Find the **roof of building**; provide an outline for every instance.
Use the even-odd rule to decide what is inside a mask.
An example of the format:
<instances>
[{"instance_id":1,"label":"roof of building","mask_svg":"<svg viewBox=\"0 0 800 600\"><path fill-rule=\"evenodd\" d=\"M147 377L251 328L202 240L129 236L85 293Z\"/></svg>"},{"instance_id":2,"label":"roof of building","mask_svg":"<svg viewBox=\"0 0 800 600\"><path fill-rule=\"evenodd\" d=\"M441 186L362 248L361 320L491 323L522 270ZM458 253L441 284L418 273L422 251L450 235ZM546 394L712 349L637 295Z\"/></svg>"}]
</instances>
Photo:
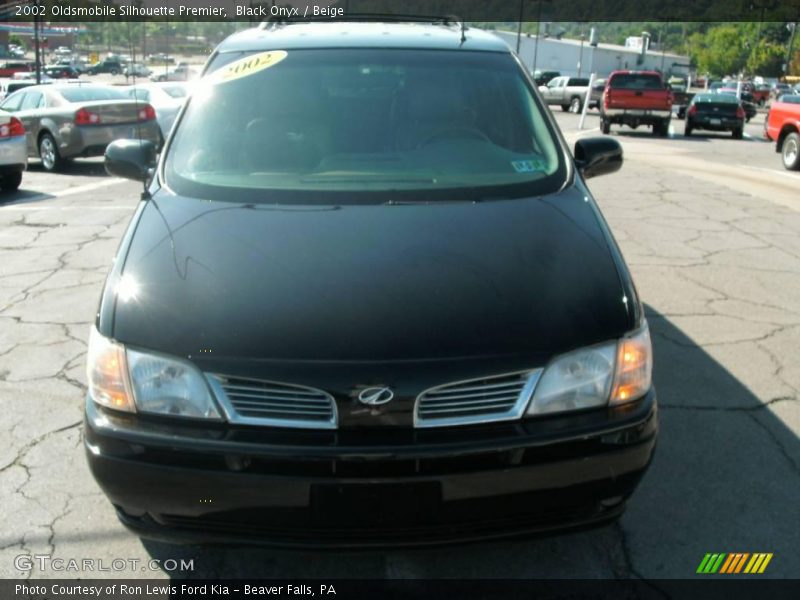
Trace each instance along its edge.
<instances>
[{"instance_id":1,"label":"roof of building","mask_svg":"<svg viewBox=\"0 0 800 600\"><path fill-rule=\"evenodd\" d=\"M602 42L598 44L598 49L622 53L635 54L641 54L641 48L627 47L622 45L606 43ZM546 41L552 43L557 43L572 46L579 46L582 44L588 49L589 45L587 40L583 40L567 38L558 38L552 37L542 37L540 41ZM512 37L515 42L517 33L509 31L496 31L495 33L507 40ZM673 58L685 58L687 57L669 52L663 52L665 56ZM522 40L528 39L535 41L537 36L532 34L522 34ZM652 54L663 55L661 50L655 49L651 46L647 53Z\"/></svg>"},{"instance_id":2,"label":"roof of building","mask_svg":"<svg viewBox=\"0 0 800 600\"><path fill-rule=\"evenodd\" d=\"M283 50L317 48L401 48L503 52L510 52L508 45L492 33L477 28L468 28L464 31L465 39L462 43L462 29L459 23L395 22L290 21L270 23L234 34L222 42L218 47L219 52L263 50Z\"/></svg>"}]
</instances>

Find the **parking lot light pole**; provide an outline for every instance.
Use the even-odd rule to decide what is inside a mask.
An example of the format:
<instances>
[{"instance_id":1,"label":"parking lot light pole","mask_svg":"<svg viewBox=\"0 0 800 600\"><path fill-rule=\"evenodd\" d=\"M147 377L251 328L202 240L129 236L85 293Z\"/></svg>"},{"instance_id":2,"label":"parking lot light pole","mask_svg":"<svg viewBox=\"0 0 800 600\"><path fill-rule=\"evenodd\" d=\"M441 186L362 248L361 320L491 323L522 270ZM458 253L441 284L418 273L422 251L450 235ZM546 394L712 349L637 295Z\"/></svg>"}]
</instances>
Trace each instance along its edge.
<instances>
[{"instance_id":1,"label":"parking lot light pole","mask_svg":"<svg viewBox=\"0 0 800 600\"><path fill-rule=\"evenodd\" d=\"M35 75L36 85L41 84L41 52L40 47L39 24L40 20L39 13L39 0L36 0L35 5L35 11L33 25L35 60Z\"/></svg>"},{"instance_id":2,"label":"parking lot light pole","mask_svg":"<svg viewBox=\"0 0 800 600\"><path fill-rule=\"evenodd\" d=\"M586 116L591 99L592 91L596 76L594 69L595 50L598 45L598 37L595 28L591 28L589 40L591 49L590 54L589 75L589 82L586 96L584 102L578 126L578 130L582 130L583 128Z\"/></svg>"}]
</instances>

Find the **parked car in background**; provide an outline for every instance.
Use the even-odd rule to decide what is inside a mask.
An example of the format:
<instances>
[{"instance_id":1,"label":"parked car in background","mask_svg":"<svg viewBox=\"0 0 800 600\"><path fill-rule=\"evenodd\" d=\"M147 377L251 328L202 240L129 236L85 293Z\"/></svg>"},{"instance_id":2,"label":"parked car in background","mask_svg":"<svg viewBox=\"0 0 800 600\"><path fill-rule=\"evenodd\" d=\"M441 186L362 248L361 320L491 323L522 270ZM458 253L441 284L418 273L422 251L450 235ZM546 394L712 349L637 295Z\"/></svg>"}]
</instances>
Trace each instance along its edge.
<instances>
[{"instance_id":1,"label":"parked car in background","mask_svg":"<svg viewBox=\"0 0 800 600\"><path fill-rule=\"evenodd\" d=\"M616 171L622 165L622 146L611 137L580 138L571 155L557 124L505 42L483 30L438 24L290 23L266 35L259 28L237 33L213 52L200 97L190 97L156 165L153 145L122 139L106 149L107 171L146 183L150 199L139 204L112 264L88 346L84 439L90 469L123 523L141 536L175 540L263 542L280 545L341 547L433 544L600 525L618 517L651 462L658 430L651 343L643 305L617 245L586 183L586 178ZM213 495L213 503L198 503L198 494Z\"/></svg>"},{"instance_id":2,"label":"parked car in background","mask_svg":"<svg viewBox=\"0 0 800 600\"><path fill-rule=\"evenodd\" d=\"M36 85L36 81L30 81L11 79L0 79L0 101L1 101L13 93L23 88Z\"/></svg>"},{"instance_id":3,"label":"parked car in background","mask_svg":"<svg viewBox=\"0 0 800 600\"><path fill-rule=\"evenodd\" d=\"M742 139L746 117L744 109L736 96L722 93L702 93L694 96L688 106L686 113L686 119L684 132L686 136L691 136L694 130L730 131L735 139Z\"/></svg>"},{"instance_id":4,"label":"parked car in background","mask_svg":"<svg viewBox=\"0 0 800 600\"><path fill-rule=\"evenodd\" d=\"M772 89L772 98L777 99L782 95L788 93L792 93L792 87L787 83L779 82L774 85Z\"/></svg>"},{"instance_id":5,"label":"parked car in background","mask_svg":"<svg viewBox=\"0 0 800 600\"><path fill-rule=\"evenodd\" d=\"M589 108L594 108L599 110L602 102L602 97L605 87L606 79L602 78L598 78L593 82L590 99Z\"/></svg>"},{"instance_id":6,"label":"parked car in background","mask_svg":"<svg viewBox=\"0 0 800 600\"><path fill-rule=\"evenodd\" d=\"M583 78L560 76L552 79L545 85L539 86L539 90L547 105L557 105L561 106L562 110L577 113L581 112L584 103L587 95L589 82L589 78Z\"/></svg>"},{"instance_id":7,"label":"parked car in background","mask_svg":"<svg viewBox=\"0 0 800 600\"><path fill-rule=\"evenodd\" d=\"M652 126L653 135L667 136L672 114L672 94L663 81L659 72L651 71L637 71L621 70L612 72L607 81L602 98L601 113L601 129L603 133L609 133L611 124L623 124L635 129L640 125Z\"/></svg>"},{"instance_id":8,"label":"parked car in background","mask_svg":"<svg viewBox=\"0 0 800 600\"><path fill-rule=\"evenodd\" d=\"M800 95L785 94L780 99L772 103L766 120L765 134L768 139L775 142L775 151L781 153L784 167L789 170L800 170Z\"/></svg>"},{"instance_id":9,"label":"parked car in background","mask_svg":"<svg viewBox=\"0 0 800 600\"><path fill-rule=\"evenodd\" d=\"M199 76L199 71L192 68L184 64L168 70L156 69L150 76L151 81L157 82L180 81L188 81L194 79Z\"/></svg>"},{"instance_id":10,"label":"parked car in background","mask_svg":"<svg viewBox=\"0 0 800 600\"><path fill-rule=\"evenodd\" d=\"M43 71L47 76L53 79L75 79L80 77L81 73L76 69L68 65L49 65L44 68Z\"/></svg>"},{"instance_id":11,"label":"parked car in background","mask_svg":"<svg viewBox=\"0 0 800 600\"><path fill-rule=\"evenodd\" d=\"M677 76L671 76L667 82L668 87L675 93L680 92L687 92L687 83L685 78Z\"/></svg>"},{"instance_id":12,"label":"parked car in background","mask_svg":"<svg viewBox=\"0 0 800 600\"><path fill-rule=\"evenodd\" d=\"M771 94L771 87L766 84L759 84L754 86L750 92L753 97L753 102L762 107L769 101Z\"/></svg>"},{"instance_id":13,"label":"parked car in background","mask_svg":"<svg viewBox=\"0 0 800 600\"><path fill-rule=\"evenodd\" d=\"M130 98L149 104L155 109L157 121L161 131L162 139L166 139L177 115L189 93L189 86L184 82L163 82L159 83L150 83L138 84L128 87L125 91Z\"/></svg>"},{"instance_id":14,"label":"parked car in background","mask_svg":"<svg viewBox=\"0 0 800 600\"><path fill-rule=\"evenodd\" d=\"M87 72L90 75L96 75L102 73L108 73L112 75L116 75L122 73L124 66L120 60L116 58L108 58L88 67Z\"/></svg>"},{"instance_id":15,"label":"parked car in background","mask_svg":"<svg viewBox=\"0 0 800 600\"><path fill-rule=\"evenodd\" d=\"M158 143L160 135L155 113L152 106L135 102L120 90L112 87L87 84L54 83L42 86L31 86L13 93L0 104L0 109L11 113L21 120L26 130L28 156L40 158L45 169L49 171L57 171L69 158L101 156L110 142L117 139L136 137Z\"/></svg>"},{"instance_id":16,"label":"parked car in background","mask_svg":"<svg viewBox=\"0 0 800 600\"><path fill-rule=\"evenodd\" d=\"M172 56L169 56L163 53L156 53L148 56L148 62L152 63L165 64L174 64L175 60Z\"/></svg>"},{"instance_id":17,"label":"parked car in background","mask_svg":"<svg viewBox=\"0 0 800 600\"><path fill-rule=\"evenodd\" d=\"M13 77L16 73L31 72L34 66L32 61L25 61L7 60L5 61L0 61L0 77Z\"/></svg>"},{"instance_id":18,"label":"parked car in background","mask_svg":"<svg viewBox=\"0 0 800 600\"><path fill-rule=\"evenodd\" d=\"M9 46L9 51L12 56L16 58L24 58L26 55L26 51L23 47L13 44Z\"/></svg>"},{"instance_id":19,"label":"parked car in background","mask_svg":"<svg viewBox=\"0 0 800 600\"><path fill-rule=\"evenodd\" d=\"M537 69L533 74L533 79L537 86L547 85L552 79L561 75L560 71L545 71Z\"/></svg>"},{"instance_id":20,"label":"parked car in background","mask_svg":"<svg viewBox=\"0 0 800 600\"><path fill-rule=\"evenodd\" d=\"M757 107L753 95L749 92L741 91L738 98L744 110L746 122L749 122L757 113ZM737 97L737 92L736 88L731 88L727 87L718 89L716 93L726 95Z\"/></svg>"},{"instance_id":21,"label":"parked car in background","mask_svg":"<svg viewBox=\"0 0 800 600\"><path fill-rule=\"evenodd\" d=\"M149 69L146 65L139 63L128 63L123 70L123 74L127 77L149 77L152 73L151 69Z\"/></svg>"},{"instance_id":22,"label":"parked car in background","mask_svg":"<svg viewBox=\"0 0 800 600\"><path fill-rule=\"evenodd\" d=\"M16 81L28 81L36 83L36 72L18 72L13 75L12 79ZM49 76L42 70L40 73L40 79L39 83L49 83L54 80Z\"/></svg>"},{"instance_id":23,"label":"parked car in background","mask_svg":"<svg viewBox=\"0 0 800 600\"><path fill-rule=\"evenodd\" d=\"M22 121L16 116L4 111L0 110L0 189L4 192L14 191L21 185L22 175L27 166L26 132Z\"/></svg>"},{"instance_id":24,"label":"parked car in background","mask_svg":"<svg viewBox=\"0 0 800 600\"><path fill-rule=\"evenodd\" d=\"M61 57L56 60L53 64L55 66L61 66L70 67L80 75L86 73L89 65L82 59L78 57Z\"/></svg>"}]
</instances>

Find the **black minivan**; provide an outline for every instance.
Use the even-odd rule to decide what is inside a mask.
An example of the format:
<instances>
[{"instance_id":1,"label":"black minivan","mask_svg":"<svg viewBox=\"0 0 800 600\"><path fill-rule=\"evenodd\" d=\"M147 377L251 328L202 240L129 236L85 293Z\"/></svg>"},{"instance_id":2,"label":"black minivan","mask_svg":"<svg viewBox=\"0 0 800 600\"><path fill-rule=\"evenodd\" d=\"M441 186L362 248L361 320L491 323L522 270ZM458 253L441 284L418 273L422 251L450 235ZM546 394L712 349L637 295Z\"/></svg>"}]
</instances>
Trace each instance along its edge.
<instances>
[{"instance_id":1,"label":"black minivan","mask_svg":"<svg viewBox=\"0 0 800 600\"><path fill-rule=\"evenodd\" d=\"M488 33L449 23L288 22L268 24L230 37L216 49L158 158L149 142L117 141L105 152L108 172L145 182L146 190L125 234L104 290L89 345L85 440L90 468L124 524L143 537L187 541L247 541L280 545L329 547L433 544L603 524L617 518L652 459L658 429L648 326L627 268L584 179L619 169L623 151L613 138L580 139L572 156L523 65L502 41Z\"/></svg>"}]
</instances>

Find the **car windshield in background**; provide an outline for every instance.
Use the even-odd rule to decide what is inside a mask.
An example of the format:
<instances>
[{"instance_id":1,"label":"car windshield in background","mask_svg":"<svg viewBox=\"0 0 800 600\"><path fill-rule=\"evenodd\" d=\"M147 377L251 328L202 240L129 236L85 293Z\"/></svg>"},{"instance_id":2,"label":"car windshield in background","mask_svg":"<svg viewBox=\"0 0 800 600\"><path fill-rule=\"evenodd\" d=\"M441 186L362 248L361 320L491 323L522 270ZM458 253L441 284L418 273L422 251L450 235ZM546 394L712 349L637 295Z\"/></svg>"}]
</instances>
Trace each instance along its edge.
<instances>
[{"instance_id":1,"label":"car windshield in background","mask_svg":"<svg viewBox=\"0 0 800 600\"><path fill-rule=\"evenodd\" d=\"M618 74L611 78L610 83L610 88L615 89L648 90L649 89L664 89L660 79L657 75L643 74Z\"/></svg>"},{"instance_id":2,"label":"car windshield in background","mask_svg":"<svg viewBox=\"0 0 800 600\"><path fill-rule=\"evenodd\" d=\"M716 94L703 94L695 96L694 101L696 103L713 103L720 104L724 103L737 104L739 101L736 96L725 93L720 93Z\"/></svg>"},{"instance_id":3,"label":"car windshield in background","mask_svg":"<svg viewBox=\"0 0 800 600\"><path fill-rule=\"evenodd\" d=\"M530 196L553 192L563 185L567 171L551 126L518 65L509 54L464 51L378 50L343 49L276 51L268 68L250 68L264 53L235 53L219 55L200 87L195 90L166 154L165 183L180 194L204 198L307 203L488 199ZM223 82L219 74L233 71L239 74Z\"/></svg>"},{"instance_id":4,"label":"car windshield in background","mask_svg":"<svg viewBox=\"0 0 800 600\"><path fill-rule=\"evenodd\" d=\"M108 87L101 87L76 86L72 87L59 89L58 94L68 102L72 103L94 101L128 99L130 98L123 91Z\"/></svg>"}]
</instances>

